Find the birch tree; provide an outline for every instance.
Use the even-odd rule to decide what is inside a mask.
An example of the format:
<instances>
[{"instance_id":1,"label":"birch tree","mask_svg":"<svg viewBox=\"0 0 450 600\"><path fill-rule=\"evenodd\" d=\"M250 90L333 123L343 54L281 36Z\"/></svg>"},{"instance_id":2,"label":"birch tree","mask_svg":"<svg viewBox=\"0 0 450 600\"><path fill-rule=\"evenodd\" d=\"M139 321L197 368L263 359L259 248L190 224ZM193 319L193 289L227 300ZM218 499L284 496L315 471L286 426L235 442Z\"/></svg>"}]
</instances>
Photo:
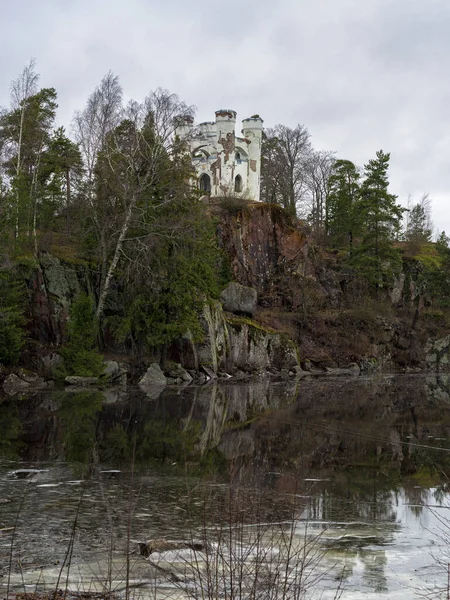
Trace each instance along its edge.
<instances>
[{"instance_id":1,"label":"birch tree","mask_svg":"<svg viewBox=\"0 0 450 600\"><path fill-rule=\"evenodd\" d=\"M35 70L35 60L31 59L18 78L11 83L11 112L18 114L18 127L16 133L15 138L9 140L16 145L15 175L16 179L15 194L15 222L14 235L17 240L19 233L19 218L20 192L19 181L23 166L22 162L23 158L23 153L22 151L25 125L28 106L27 100L36 94L39 77Z\"/></svg>"},{"instance_id":2,"label":"birch tree","mask_svg":"<svg viewBox=\"0 0 450 600\"><path fill-rule=\"evenodd\" d=\"M177 96L165 90L157 90L149 95L142 104L132 100L125 109L122 105L122 91L117 77L109 72L88 100L85 110L75 116L74 126L77 140L84 157L86 168L86 196L89 213L99 240L101 255L101 282L95 317L101 318L119 260L137 260L137 254L142 255L149 251L146 242L153 225L152 215L157 208L173 201L177 193L176 184L181 167L186 164L174 154L174 138L175 116L191 114L193 109L181 102ZM133 242L133 252L126 253L127 248ZM185 170L182 184L186 184ZM140 248L142 252L136 252L136 248Z\"/></svg>"}]
</instances>

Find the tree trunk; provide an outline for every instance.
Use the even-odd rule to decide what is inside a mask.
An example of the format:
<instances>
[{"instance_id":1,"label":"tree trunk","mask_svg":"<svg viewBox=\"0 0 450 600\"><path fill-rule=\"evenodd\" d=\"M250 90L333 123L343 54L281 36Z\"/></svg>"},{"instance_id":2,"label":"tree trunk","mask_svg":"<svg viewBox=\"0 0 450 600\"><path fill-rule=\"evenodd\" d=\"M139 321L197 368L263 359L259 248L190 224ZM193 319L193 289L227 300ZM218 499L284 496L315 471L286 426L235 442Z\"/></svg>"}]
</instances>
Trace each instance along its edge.
<instances>
[{"instance_id":1,"label":"tree trunk","mask_svg":"<svg viewBox=\"0 0 450 600\"><path fill-rule=\"evenodd\" d=\"M114 273L118 263L124 240L126 236L135 204L136 198L133 196L128 208L119 236L114 252L112 260L107 271L107 274L100 294L96 312L96 318L99 320L103 312L105 301L109 291Z\"/></svg>"},{"instance_id":2,"label":"tree trunk","mask_svg":"<svg viewBox=\"0 0 450 600\"><path fill-rule=\"evenodd\" d=\"M22 143L24 122L25 112L25 105L23 105L21 112L19 132L18 149L17 163L16 170L16 181L18 187L20 172L21 170L21 157ZM19 187L16 188L16 204L15 227L14 236L17 241L19 234L19 208L20 198Z\"/></svg>"},{"instance_id":3,"label":"tree trunk","mask_svg":"<svg viewBox=\"0 0 450 600\"><path fill-rule=\"evenodd\" d=\"M70 175L70 170L71 169L67 168L65 173L66 185L66 232L68 237L70 237L70 218L71 198Z\"/></svg>"}]
</instances>

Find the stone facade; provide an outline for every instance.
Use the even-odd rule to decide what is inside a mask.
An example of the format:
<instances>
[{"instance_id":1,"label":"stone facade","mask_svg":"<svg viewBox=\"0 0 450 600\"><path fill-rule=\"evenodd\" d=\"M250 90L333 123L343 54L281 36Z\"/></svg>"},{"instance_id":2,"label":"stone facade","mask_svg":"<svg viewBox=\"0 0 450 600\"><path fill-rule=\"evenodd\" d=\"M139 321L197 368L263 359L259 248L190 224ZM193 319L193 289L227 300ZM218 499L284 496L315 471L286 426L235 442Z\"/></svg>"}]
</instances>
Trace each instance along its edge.
<instances>
[{"instance_id":1,"label":"stone facade","mask_svg":"<svg viewBox=\"0 0 450 600\"><path fill-rule=\"evenodd\" d=\"M235 132L236 120L236 111L227 109L215 111L215 122L204 122L195 127L192 116L180 118L176 128L176 135L187 144L197 176L198 187L213 197L228 196L242 196L251 200L259 201L260 194L261 145L263 121L258 115L242 120L242 137L237 137Z\"/></svg>"}]
</instances>

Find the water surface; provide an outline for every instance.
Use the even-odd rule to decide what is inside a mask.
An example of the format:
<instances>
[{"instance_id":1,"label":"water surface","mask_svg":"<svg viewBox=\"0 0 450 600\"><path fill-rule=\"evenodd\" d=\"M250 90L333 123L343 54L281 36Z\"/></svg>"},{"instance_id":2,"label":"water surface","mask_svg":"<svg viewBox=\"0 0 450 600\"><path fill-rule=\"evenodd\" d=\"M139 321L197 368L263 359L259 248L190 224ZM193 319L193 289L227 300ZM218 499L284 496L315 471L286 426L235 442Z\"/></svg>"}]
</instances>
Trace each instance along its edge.
<instances>
[{"instance_id":1,"label":"water surface","mask_svg":"<svg viewBox=\"0 0 450 600\"><path fill-rule=\"evenodd\" d=\"M15 401L5 399L0 405L0 563L2 588L6 589L10 559L12 555L11 587L30 591L37 582L48 587L65 584L67 569L60 569L70 554L70 584L86 589L124 586L127 537L131 537L131 580L146 597L157 587L160 594L182 595L184 586L171 582L137 553L137 542L153 538L177 540L215 536L239 522L240 547L250 549L257 529L274 556L275 542L288 531L298 548L306 542L315 546L317 581L307 589L307 597L333 598L336 588L342 586L342 598L410 598L425 593L444 598L447 576L449 498L448 489L450 434L448 377L442 376L394 376L387 377L271 383L265 380L244 384L167 390L152 400L137 391L117 395L94 392L41 394ZM153 555L167 568L185 569L189 556L182 550L174 554ZM239 518L228 513L230 493L240 507ZM16 522L14 546L11 554L11 532Z\"/></svg>"}]
</instances>

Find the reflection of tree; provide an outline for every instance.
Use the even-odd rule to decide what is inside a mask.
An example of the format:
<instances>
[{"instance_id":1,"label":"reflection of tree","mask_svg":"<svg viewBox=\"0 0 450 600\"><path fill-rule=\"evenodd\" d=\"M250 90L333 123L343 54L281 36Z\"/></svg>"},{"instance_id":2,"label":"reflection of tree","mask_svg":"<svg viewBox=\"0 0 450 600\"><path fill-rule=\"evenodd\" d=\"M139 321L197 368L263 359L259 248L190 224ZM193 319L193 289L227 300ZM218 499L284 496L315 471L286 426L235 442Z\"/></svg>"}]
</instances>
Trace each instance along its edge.
<instances>
[{"instance_id":1,"label":"reflection of tree","mask_svg":"<svg viewBox=\"0 0 450 600\"><path fill-rule=\"evenodd\" d=\"M385 573L385 568L387 564L387 559L384 551L361 551L360 556L365 568L364 570L363 577L369 587L373 588L374 592L379 593L388 591L387 581Z\"/></svg>"},{"instance_id":2,"label":"reflection of tree","mask_svg":"<svg viewBox=\"0 0 450 600\"><path fill-rule=\"evenodd\" d=\"M413 513L416 518L420 517L423 511L424 506L428 504L429 492L430 491L426 489L419 486L409 485L405 485L404 490L405 498L405 502L408 506L409 510Z\"/></svg>"},{"instance_id":3,"label":"reflection of tree","mask_svg":"<svg viewBox=\"0 0 450 600\"><path fill-rule=\"evenodd\" d=\"M436 486L436 487L433 491L433 496L437 504L443 504L446 499L446 498L450 493L450 481L445 481Z\"/></svg>"},{"instance_id":4,"label":"reflection of tree","mask_svg":"<svg viewBox=\"0 0 450 600\"><path fill-rule=\"evenodd\" d=\"M389 490L378 490L368 493L363 490L357 494L352 494L348 493L346 498L340 488L331 490L316 491L315 495L310 501L310 506L308 512L308 517L313 520L319 519L328 522L340 520L343 518L368 523L381 521L395 523L397 519L397 511L395 507L395 498L394 493Z\"/></svg>"},{"instance_id":5,"label":"reflection of tree","mask_svg":"<svg viewBox=\"0 0 450 600\"><path fill-rule=\"evenodd\" d=\"M100 412L103 399L102 393L98 391L84 391L79 393L64 394L60 413L64 432L63 438L65 449L66 460L80 463L87 464L90 460L96 437L96 429L97 419Z\"/></svg>"},{"instance_id":6,"label":"reflection of tree","mask_svg":"<svg viewBox=\"0 0 450 600\"><path fill-rule=\"evenodd\" d=\"M191 460L195 459L196 451L196 446L199 436L199 424L193 420L183 429L181 423L173 419L161 420L163 419L151 419L146 422L143 433L138 437L137 444L136 456L139 461L154 460L162 462L171 461L182 464Z\"/></svg>"},{"instance_id":7,"label":"reflection of tree","mask_svg":"<svg viewBox=\"0 0 450 600\"><path fill-rule=\"evenodd\" d=\"M124 427L121 423L115 423L113 427L108 431L104 440L99 445L99 454L102 461L108 462L112 461L117 462L123 462L131 459L132 453L131 443Z\"/></svg>"},{"instance_id":8,"label":"reflection of tree","mask_svg":"<svg viewBox=\"0 0 450 600\"><path fill-rule=\"evenodd\" d=\"M21 444L19 437L22 431L22 424L20 420L18 407L13 403L4 403L0 405L0 456L9 459L17 458Z\"/></svg>"}]
</instances>

